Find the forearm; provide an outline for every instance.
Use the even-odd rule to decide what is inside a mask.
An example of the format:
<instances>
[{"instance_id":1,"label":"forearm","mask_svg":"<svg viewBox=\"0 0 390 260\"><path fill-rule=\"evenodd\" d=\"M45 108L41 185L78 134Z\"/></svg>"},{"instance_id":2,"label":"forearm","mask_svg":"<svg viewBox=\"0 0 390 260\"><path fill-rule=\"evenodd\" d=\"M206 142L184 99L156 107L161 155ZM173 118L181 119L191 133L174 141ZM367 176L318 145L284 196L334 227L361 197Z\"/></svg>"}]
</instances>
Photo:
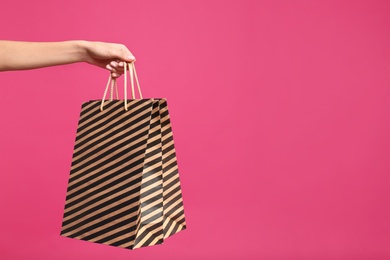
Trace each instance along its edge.
<instances>
[{"instance_id":1,"label":"forearm","mask_svg":"<svg viewBox=\"0 0 390 260\"><path fill-rule=\"evenodd\" d=\"M0 71L13 70L22 70L39 68L51 66L67 64L84 61L86 60L87 46L88 42L84 41L77 40L73 41L53 42L33 42L11 41L0 41Z\"/></svg>"}]
</instances>

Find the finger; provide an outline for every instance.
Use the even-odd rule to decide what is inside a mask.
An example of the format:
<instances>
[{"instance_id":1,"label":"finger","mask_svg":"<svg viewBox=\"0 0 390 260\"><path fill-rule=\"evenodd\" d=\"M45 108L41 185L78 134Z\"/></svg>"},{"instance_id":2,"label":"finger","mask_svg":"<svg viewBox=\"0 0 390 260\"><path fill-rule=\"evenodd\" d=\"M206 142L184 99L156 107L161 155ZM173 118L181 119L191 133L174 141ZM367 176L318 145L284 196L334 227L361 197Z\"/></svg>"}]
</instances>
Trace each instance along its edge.
<instances>
[{"instance_id":1,"label":"finger","mask_svg":"<svg viewBox=\"0 0 390 260\"><path fill-rule=\"evenodd\" d=\"M106 68L112 72L117 72L121 73L121 70L123 73L123 69L118 67L114 67L110 64L106 65Z\"/></svg>"},{"instance_id":2,"label":"finger","mask_svg":"<svg viewBox=\"0 0 390 260\"><path fill-rule=\"evenodd\" d=\"M113 78L117 78L121 76L120 75L116 73L111 73L111 75Z\"/></svg>"},{"instance_id":3,"label":"finger","mask_svg":"<svg viewBox=\"0 0 390 260\"><path fill-rule=\"evenodd\" d=\"M115 61L111 61L110 64L111 67L113 68L117 68L119 64L117 64L119 63Z\"/></svg>"},{"instance_id":4,"label":"finger","mask_svg":"<svg viewBox=\"0 0 390 260\"><path fill-rule=\"evenodd\" d=\"M114 61L111 61L113 62L109 62L111 63L109 64L112 69L112 71L114 71L118 73L120 75L124 73L124 69L123 64L124 66L123 62L120 62L118 63ZM120 66L121 65L123 66Z\"/></svg>"},{"instance_id":5,"label":"finger","mask_svg":"<svg viewBox=\"0 0 390 260\"><path fill-rule=\"evenodd\" d=\"M113 70L113 67L109 64L108 64L104 67L107 69L111 71Z\"/></svg>"},{"instance_id":6,"label":"finger","mask_svg":"<svg viewBox=\"0 0 390 260\"><path fill-rule=\"evenodd\" d=\"M121 76L124 73L115 69L117 68L112 68L109 64L105 67L111 72L111 76L114 78L117 78Z\"/></svg>"},{"instance_id":7,"label":"finger","mask_svg":"<svg viewBox=\"0 0 390 260\"><path fill-rule=\"evenodd\" d=\"M124 72L124 68L122 67L116 67L115 69L115 73L116 72L120 74L123 74Z\"/></svg>"}]
</instances>

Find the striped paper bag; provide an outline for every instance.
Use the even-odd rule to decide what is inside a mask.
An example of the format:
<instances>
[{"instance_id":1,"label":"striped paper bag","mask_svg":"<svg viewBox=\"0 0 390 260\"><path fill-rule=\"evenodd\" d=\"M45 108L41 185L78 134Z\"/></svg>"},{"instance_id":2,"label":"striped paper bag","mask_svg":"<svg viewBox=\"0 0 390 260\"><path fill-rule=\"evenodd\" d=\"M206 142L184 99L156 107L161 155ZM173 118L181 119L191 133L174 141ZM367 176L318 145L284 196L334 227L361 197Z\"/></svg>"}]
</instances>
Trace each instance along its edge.
<instances>
[{"instance_id":1,"label":"striped paper bag","mask_svg":"<svg viewBox=\"0 0 390 260\"><path fill-rule=\"evenodd\" d=\"M68 185L61 232L61 236L130 249L134 249L163 243L165 239L186 228L180 181L174 143L166 99L162 98L143 99L135 69L134 62L125 64L124 79L124 100L118 100L118 93L116 88L117 99L113 101L113 91L116 81L110 77L105 90L102 100L93 100L83 103L78 125ZM127 66L130 73L133 99L127 100ZM140 99L135 99L134 90L134 75L137 83ZM105 99L110 83L111 87L110 101Z\"/></svg>"}]
</instances>

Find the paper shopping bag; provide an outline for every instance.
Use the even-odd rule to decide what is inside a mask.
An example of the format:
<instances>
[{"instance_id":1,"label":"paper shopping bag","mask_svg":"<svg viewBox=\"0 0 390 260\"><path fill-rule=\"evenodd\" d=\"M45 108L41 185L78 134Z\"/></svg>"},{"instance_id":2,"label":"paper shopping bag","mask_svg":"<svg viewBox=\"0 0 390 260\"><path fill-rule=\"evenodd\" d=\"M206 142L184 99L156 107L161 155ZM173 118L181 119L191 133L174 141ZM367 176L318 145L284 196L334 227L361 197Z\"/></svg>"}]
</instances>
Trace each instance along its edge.
<instances>
[{"instance_id":1,"label":"paper shopping bag","mask_svg":"<svg viewBox=\"0 0 390 260\"><path fill-rule=\"evenodd\" d=\"M134 249L163 243L165 239L181 231L186 229L186 225L177 160L167 102L165 98L143 99L135 69L134 62L125 65L124 82L125 80L124 100L113 100L112 96L115 80L110 77L102 100L93 100L83 103L78 124L67 191L61 232L61 236L130 249ZM127 83L126 70L128 66L130 71L133 99L128 100L126 88ZM134 90L134 75L137 83L141 99L135 99ZM106 93L111 82L111 100L105 100Z\"/></svg>"}]
</instances>

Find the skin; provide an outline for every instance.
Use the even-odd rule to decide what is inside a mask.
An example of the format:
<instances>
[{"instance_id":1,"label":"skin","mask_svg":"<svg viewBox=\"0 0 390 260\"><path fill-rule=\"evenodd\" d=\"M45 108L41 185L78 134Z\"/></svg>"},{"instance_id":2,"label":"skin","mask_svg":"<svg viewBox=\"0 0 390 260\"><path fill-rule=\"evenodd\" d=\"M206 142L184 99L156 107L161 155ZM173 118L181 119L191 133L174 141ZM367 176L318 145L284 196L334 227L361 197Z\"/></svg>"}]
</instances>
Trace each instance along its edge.
<instances>
[{"instance_id":1,"label":"skin","mask_svg":"<svg viewBox=\"0 0 390 260\"><path fill-rule=\"evenodd\" d=\"M79 62L83 62L103 68L108 69L111 73L112 77L116 78L123 74L123 61L127 62L131 62L136 60L134 56L125 45L116 43L111 43L92 41L77 40L57 42L34 42L10 41L0 40L0 71L26 70L68 64Z\"/></svg>"}]
</instances>

